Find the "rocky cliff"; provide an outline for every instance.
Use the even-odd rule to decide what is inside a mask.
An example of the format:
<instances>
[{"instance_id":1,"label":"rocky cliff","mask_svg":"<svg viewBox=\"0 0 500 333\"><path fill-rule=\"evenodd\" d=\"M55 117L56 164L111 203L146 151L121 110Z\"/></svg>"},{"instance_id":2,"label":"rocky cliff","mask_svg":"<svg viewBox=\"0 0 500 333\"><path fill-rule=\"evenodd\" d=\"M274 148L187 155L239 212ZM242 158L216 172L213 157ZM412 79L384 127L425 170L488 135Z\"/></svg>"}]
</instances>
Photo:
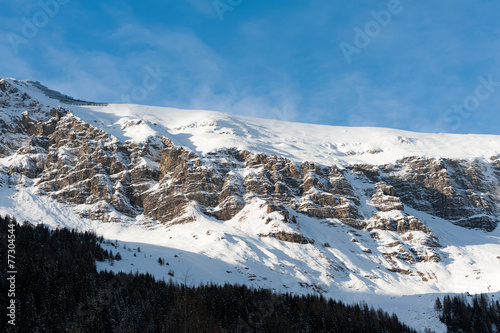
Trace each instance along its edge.
<instances>
[{"instance_id":1,"label":"rocky cliff","mask_svg":"<svg viewBox=\"0 0 500 333\"><path fill-rule=\"evenodd\" d=\"M426 221L415 217L413 212L417 211L446 220L461 227L491 231L496 228L500 217L499 195L500 169L500 156L489 156L485 158L457 159L416 156L405 156L389 164L339 164L325 165L312 161L295 161L281 155L260 153L244 149L223 147L203 154L175 144L169 137L161 135L151 136L142 142L131 140L119 140L96 124L80 119L69 106L57 107L42 102L30 95L28 83L0 80L0 157L3 161L1 171L10 186L24 185L36 187L40 194L72 206L81 216L107 223L121 222L140 215L168 226L195 222L197 212L221 221L237 218L243 223L261 223L245 218L244 208L258 200L263 211L261 218L265 225L273 226L258 233L259 237L273 237L281 241L324 247L330 244L320 244L301 229L300 222L303 216L315 218L318 224L346 225L352 228L352 242L358 242L364 253L372 253L372 249L364 246L362 238L368 236L384 248L385 265L388 270L418 276L410 267L415 262L440 262L440 240L427 225ZM116 124L124 131L148 121L141 119L134 119ZM377 154L376 150L367 153Z\"/></svg>"}]
</instances>

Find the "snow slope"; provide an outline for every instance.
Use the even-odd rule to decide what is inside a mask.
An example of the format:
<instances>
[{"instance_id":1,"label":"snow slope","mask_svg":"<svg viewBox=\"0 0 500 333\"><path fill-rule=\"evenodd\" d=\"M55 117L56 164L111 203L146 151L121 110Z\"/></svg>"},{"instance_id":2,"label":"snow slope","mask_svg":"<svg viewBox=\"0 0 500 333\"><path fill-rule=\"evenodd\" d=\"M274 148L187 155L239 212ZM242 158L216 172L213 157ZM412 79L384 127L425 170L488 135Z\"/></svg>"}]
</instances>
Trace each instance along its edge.
<instances>
[{"instance_id":1,"label":"snow slope","mask_svg":"<svg viewBox=\"0 0 500 333\"><path fill-rule=\"evenodd\" d=\"M99 263L98 268L116 271L152 273L156 278L191 284L214 282L219 283L229 282L299 294L321 292L324 296L351 302L364 302L397 314L400 319L416 328L429 328L444 333L445 327L439 321L433 306L436 297L456 293L488 293L491 297L500 298L500 268L493 255L500 254L500 232L489 233L465 229L449 224L444 227L439 221L429 220L443 244L443 252L449 254L444 263L421 263L420 270L437 275L436 279L421 283L404 276L396 276L386 271L362 254L351 241L353 230L347 226L340 226L336 232L320 227L313 221L304 220L302 227L318 238L336 245L325 251L332 251L333 255L326 253L318 254L314 247L282 242L273 239L256 237L248 225L242 225L236 219L223 223L201 217L192 224L178 225L167 228L153 223L146 227L141 219L124 223L100 223L79 217L69 206L61 204L45 196L39 196L33 188L20 186L10 187L3 185L0 189L2 200L0 215L8 214L37 223L45 223L54 228L63 226L80 230L91 230L102 235L115 245L104 244L105 248L121 254L124 259L110 263ZM159 265L158 258L163 258L168 265ZM363 276L377 277L373 281ZM336 269L329 269L329 265L334 265ZM329 273L334 279L327 278Z\"/></svg>"},{"instance_id":2,"label":"snow slope","mask_svg":"<svg viewBox=\"0 0 500 333\"><path fill-rule=\"evenodd\" d=\"M381 128L360 127L342 127L306 124L254 118L213 111L185 110L156 107L146 107L138 105L114 105L101 107L80 107L75 113L84 120L92 120L102 128L122 140L144 141L148 136L158 134L163 135L173 140L174 144L187 147L194 151L206 154L217 149L234 147L251 151L284 156L295 161L312 161L326 165L350 163L385 164L407 156L420 156L454 158L489 157L500 153L500 136L482 135L428 134ZM132 123L136 119L146 120L139 124Z\"/></svg>"},{"instance_id":3,"label":"snow slope","mask_svg":"<svg viewBox=\"0 0 500 333\"><path fill-rule=\"evenodd\" d=\"M439 332L445 330L432 307L436 296L446 293L489 293L493 297L500 297L500 229L490 232L466 229L422 212L406 208L407 212L425 222L441 242L442 262L416 262L415 267L425 278L392 273L384 269L383 242L371 239L369 233L341 223L333 225L299 214L300 229L303 234L316 241L316 245L284 242L270 237L259 237L257 233L270 232L278 220L265 224L263 217L268 215L263 204L257 197L231 220L223 221L206 216L193 207L188 212L196 216L195 222L181 225L166 226L143 216L132 218L119 215L120 223L102 223L79 217L73 206L60 203L47 196L41 196L28 177L12 185L6 175L0 174L0 215L8 214L35 223L45 223L55 228L61 226L83 230L93 230L110 241L105 246L122 255L124 260L99 264L99 269L150 272L160 279L171 279L184 283L229 282L300 294L315 292L349 302L363 301L396 314L407 323L417 328L429 327ZM169 138L173 143L204 155L221 148L234 148L283 156L298 162L311 161L326 165L343 165L361 163L380 165L393 162L406 156L418 156L467 159L484 158L500 154L500 136L435 134L416 133L391 129L339 127L303 124L253 118L212 111L190 110L118 104L80 106L63 104L46 96L40 89L28 83L7 79L11 83L49 107L63 106L84 121L102 129L122 141L142 142L159 135ZM388 242L401 235L391 232ZM2 166L12 162L7 158L0 160ZM157 258L163 258L169 265L160 265ZM280 225L293 231L294 226Z\"/></svg>"},{"instance_id":4,"label":"snow slope","mask_svg":"<svg viewBox=\"0 0 500 333\"><path fill-rule=\"evenodd\" d=\"M83 120L110 133L121 141L131 140L143 143L149 136L162 135L172 140L175 145L185 147L195 152L204 154L222 148L234 148L283 156L298 162L309 161L320 163L324 165L364 163L380 165L393 162L406 156L419 156L468 159L494 156L500 154L500 136L488 135L465 135L420 133L384 128L360 127L347 127L307 124L255 118L214 111L176 109L172 108L125 104L112 104L101 106L82 106L68 105L47 97L37 88L26 82L6 79L12 84L24 90L44 104L56 107L60 105L71 109L74 114Z\"/></svg>"}]
</instances>

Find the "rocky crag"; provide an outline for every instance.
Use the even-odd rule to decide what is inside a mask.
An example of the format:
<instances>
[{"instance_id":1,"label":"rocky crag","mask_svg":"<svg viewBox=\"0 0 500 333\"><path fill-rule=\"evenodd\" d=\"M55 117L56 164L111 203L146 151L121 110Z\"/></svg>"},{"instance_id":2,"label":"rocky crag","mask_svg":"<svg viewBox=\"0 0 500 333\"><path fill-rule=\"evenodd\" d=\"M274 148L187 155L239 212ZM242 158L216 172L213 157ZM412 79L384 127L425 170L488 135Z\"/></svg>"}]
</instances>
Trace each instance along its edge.
<instances>
[{"instance_id":1,"label":"rocky crag","mask_svg":"<svg viewBox=\"0 0 500 333\"><path fill-rule=\"evenodd\" d=\"M242 211L250 203L258 199L265 213L262 218L266 224L273 223L274 229L270 232L259 233L259 237L273 237L281 241L324 246L301 231L300 220L302 216L315 217L319 223L348 225L353 231L352 242L361 242L364 235L379 241L385 247L386 269L404 274L417 274L400 263L410 264L425 261L440 261L440 241L424 222L411 214L415 210L447 220L462 227L491 231L496 228L500 215L498 192L500 179L500 156L492 156L488 159L460 160L443 158L407 157L390 164L323 165L306 161L299 163L280 156L226 148L202 155L176 145L166 136L149 137L145 142L121 141L94 125L75 116L69 108L57 108L44 105L28 93L4 80L0 80L0 157L5 161L2 172L9 187L21 184L37 188L40 194L70 205L82 216L107 223L115 223L140 215L166 225L192 223L196 217L193 210L222 221L238 218L244 223L256 223L245 219ZM137 119L120 125L124 127L137 125L145 120ZM364 253L371 253L371 249L363 248ZM388 234L393 241L387 241Z\"/></svg>"}]
</instances>

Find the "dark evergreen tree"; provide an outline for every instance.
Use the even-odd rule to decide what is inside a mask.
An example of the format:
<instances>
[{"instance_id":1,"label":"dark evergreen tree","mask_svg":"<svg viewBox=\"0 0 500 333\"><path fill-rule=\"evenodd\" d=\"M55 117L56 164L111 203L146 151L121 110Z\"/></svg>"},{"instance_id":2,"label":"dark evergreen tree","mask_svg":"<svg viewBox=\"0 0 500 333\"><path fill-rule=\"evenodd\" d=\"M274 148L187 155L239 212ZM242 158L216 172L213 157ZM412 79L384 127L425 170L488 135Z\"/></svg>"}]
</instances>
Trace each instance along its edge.
<instances>
[{"instance_id":1,"label":"dark evergreen tree","mask_svg":"<svg viewBox=\"0 0 500 333\"><path fill-rule=\"evenodd\" d=\"M440 297L436 298L435 305L434 307L436 311L440 312L442 309L442 304L439 298Z\"/></svg>"},{"instance_id":2,"label":"dark evergreen tree","mask_svg":"<svg viewBox=\"0 0 500 333\"><path fill-rule=\"evenodd\" d=\"M443 300L443 305L441 311L440 320L446 325L449 332L493 332L498 332L500 327L500 308L497 301L489 301L486 295L482 294L473 297L469 300L466 295L458 295L453 297L445 296Z\"/></svg>"}]
</instances>

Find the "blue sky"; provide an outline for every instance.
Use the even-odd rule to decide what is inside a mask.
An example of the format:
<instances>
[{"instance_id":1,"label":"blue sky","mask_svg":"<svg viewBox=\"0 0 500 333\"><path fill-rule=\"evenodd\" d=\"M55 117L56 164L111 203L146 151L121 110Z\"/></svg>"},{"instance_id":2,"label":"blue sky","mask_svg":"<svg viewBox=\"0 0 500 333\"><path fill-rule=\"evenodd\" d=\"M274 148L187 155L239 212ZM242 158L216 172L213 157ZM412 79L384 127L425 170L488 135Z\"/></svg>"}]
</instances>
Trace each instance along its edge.
<instances>
[{"instance_id":1,"label":"blue sky","mask_svg":"<svg viewBox=\"0 0 500 333\"><path fill-rule=\"evenodd\" d=\"M37 80L50 87L75 97L95 101L119 102L215 110L275 119L333 125L389 127L424 132L499 134L500 114L500 2L493 0L472 1L458 0L426 1L410 0L368 1L284 0L268 1L246 0L222 0L78 1L74 0L10 1L0 0L0 76Z\"/></svg>"}]
</instances>

